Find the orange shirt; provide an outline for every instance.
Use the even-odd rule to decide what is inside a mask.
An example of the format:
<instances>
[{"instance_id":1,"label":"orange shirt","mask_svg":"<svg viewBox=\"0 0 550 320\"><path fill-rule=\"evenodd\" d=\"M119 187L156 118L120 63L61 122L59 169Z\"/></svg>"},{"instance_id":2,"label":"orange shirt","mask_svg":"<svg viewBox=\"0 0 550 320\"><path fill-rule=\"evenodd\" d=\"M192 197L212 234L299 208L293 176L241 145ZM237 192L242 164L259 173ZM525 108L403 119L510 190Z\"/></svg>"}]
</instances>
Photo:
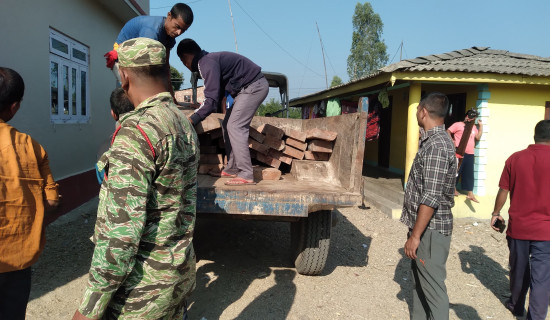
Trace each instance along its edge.
<instances>
[{"instance_id":1,"label":"orange shirt","mask_svg":"<svg viewBox=\"0 0 550 320\"><path fill-rule=\"evenodd\" d=\"M44 232L44 200L58 200L58 186L53 179L49 166L47 154L41 145L28 135L21 133L0 119L0 273L25 269L35 263L43 249L45 241Z\"/></svg>"}]
</instances>

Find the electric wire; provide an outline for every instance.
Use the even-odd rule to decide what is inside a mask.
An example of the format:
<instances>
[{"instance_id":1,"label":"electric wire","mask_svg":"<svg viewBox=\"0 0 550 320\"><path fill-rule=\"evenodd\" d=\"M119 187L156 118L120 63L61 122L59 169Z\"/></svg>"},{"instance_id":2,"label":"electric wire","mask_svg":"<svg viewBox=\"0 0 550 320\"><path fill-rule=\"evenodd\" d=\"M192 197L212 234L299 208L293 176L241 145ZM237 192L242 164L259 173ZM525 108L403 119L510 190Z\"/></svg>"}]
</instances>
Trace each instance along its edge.
<instances>
[{"instance_id":1,"label":"electric wire","mask_svg":"<svg viewBox=\"0 0 550 320\"><path fill-rule=\"evenodd\" d=\"M320 77L324 77L322 75L318 73L314 70L308 67L308 66L301 62L285 49L267 33L252 17L240 4L238 1L234 0L234 1L241 9L264 34L284 52L295 61L303 66L312 72Z\"/></svg>"}]
</instances>

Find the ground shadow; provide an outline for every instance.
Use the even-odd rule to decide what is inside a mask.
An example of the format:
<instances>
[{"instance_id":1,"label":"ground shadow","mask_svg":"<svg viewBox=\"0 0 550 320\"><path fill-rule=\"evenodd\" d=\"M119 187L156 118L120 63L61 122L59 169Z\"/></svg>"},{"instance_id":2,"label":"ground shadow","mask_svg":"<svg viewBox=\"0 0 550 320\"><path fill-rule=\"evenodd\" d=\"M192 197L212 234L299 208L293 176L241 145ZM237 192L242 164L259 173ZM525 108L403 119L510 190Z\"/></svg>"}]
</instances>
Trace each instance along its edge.
<instances>
[{"instance_id":1,"label":"ground shadow","mask_svg":"<svg viewBox=\"0 0 550 320\"><path fill-rule=\"evenodd\" d=\"M219 319L224 317L224 313L228 310L235 312L232 305L241 298L255 280L269 277L273 278L275 285L263 292L253 294L257 297L241 311L236 319L285 319L293 304L296 292L294 280L297 274L290 256L290 222L242 220L211 218L204 214L198 216L194 241L198 259L205 261L197 270L197 286L189 300L189 314L191 319ZM336 210L335 215L338 223L332 229L330 248L326 264L321 276L330 274L337 266L366 266L368 261L368 252L372 239L363 235L340 211Z\"/></svg>"},{"instance_id":2,"label":"ground shadow","mask_svg":"<svg viewBox=\"0 0 550 320\"><path fill-rule=\"evenodd\" d=\"M481 247L473 245L470 245L470 251L461 250L458 254L461 264L462 271L466 273L471 273L479 280L481 284L491 291L497 298L503 302L508 292L509 282L506 276L508 274L508 270L504 269L501 264L488 257L485 253L485 249Z\"/></svg>"},{"instance_id":3,"label":"ground shadow","mask_svg":"<svg viewBox=\"0 0 550 320\"><path fill-rule=\"evenodd\" d=\"M94 246L90 239L93 234L98 201L96 197L80 207L61 217L51 224L46 229L46 243L45 248L40 258L32 267L32 283L29 301L40 297L47 293L52 291L88 273L93 252Z\"/></svg>"},{"instance_id":4,"label":"ground shadow","mask_svg":"<svg viewBox=\"0 0 550 320\"><path fill-rule=\"evenodd\" d=\"M367 266L368 262L368 253L371 246L372 237L366 236L349 221L349 219L338 210L335 210L332 218L337 220L336 224L331 231L331 237L330 250L325 267L321 275L327 275L332 273L336 267L344 266L351 267L360 267ZM363 211L367 215L369 209Z\"/></svg>"},{"instance_id":5,"label":"ground shadow","mask_svg":"<svg viewBox=\"0 0 550 320\"><path fill-rule=\"evenodd\" d=\"M481 320L481 318L478 313L477 310L470 306L462 304L456 304L450 303L450 309L454 310L455 313L458 318L458 319L471 320Z\"/></svg>"},{"instance_id":6,"label":"ground shadow","mask_svg":"<svg viewBox=\"0 0 550 320\"><path fill-rule=\"evenodd\" d=\"M404 248L401 248L397 251L401 254L401 258L396 267L394 275L394 281L400 285L400 290L396 296L399 300L404 301L407 303L409 311L409 315L412 310L412 297L414 286L412 277L413 277L411 269L411 259L406 256L404 252Z\"/></svg>"},{"instance_id":7,"label":"ground shadow","mask_svg":"<svg viewBox=\"0 0 550 320\"><path fill-rule=\"evenodd\" d=\"M190 319L221 319L223 312L242 297L253 281L274 276L277 285L295 289L287 291L286 297L277 297L277 304L271 303L266 310L267 302L264 301L268 295L273 294L273 288L262 293L242 311L238 319L245 319L250 315L272 313L281 319L285 318L292 305L296 289L293 280L296 274L288 258L287 248L290 242L290 237L287 224L282 222L248 221L229 219L213 219L199 216L197 220L194 242L198 260L207 262L197 269L197 286L189 300L189 313ZM273 271L272 268L283 269ZM256 319L259 317L251 317L248 319Z\"/></svg>"}]
</instances>

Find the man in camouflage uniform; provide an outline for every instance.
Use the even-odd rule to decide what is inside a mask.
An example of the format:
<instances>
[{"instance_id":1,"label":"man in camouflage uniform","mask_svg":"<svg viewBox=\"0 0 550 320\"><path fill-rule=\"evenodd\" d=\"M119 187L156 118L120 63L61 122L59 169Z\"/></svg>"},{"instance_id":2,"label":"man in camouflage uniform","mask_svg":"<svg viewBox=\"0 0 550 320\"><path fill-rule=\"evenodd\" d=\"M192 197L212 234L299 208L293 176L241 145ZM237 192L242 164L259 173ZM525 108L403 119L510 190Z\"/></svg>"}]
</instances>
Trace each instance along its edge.
<instances>
[{"instance_id":1,"label":"man in camouflage uniform","mask_svg":"<svg viewBox=\"0 0 550 320\"><path fill-rule=\"evenodd\" d=\"M122 87L136 108L120 117L120 128L116 131L108 155L108 175L102 184L94 237L96 243L84 297L73 319L186 319L185 299L195 287L195 256L192 244L196 210L196 181L199 153L196 133L187 118L178 110L171 97L165 77L166 53L164 46L160 42L144 38L135 38L123 42L119 49L119 59Z\"/></svg>"}]
</instances>

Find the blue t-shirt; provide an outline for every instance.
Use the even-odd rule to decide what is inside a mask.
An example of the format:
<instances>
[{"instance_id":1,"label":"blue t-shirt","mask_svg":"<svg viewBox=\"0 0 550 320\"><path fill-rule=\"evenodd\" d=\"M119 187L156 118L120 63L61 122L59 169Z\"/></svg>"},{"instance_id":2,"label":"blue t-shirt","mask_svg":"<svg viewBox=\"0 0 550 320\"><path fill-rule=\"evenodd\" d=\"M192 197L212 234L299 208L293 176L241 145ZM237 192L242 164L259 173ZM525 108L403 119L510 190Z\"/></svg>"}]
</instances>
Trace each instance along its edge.
<instances>
[{"instance_id":1,"label":"blue t-shirt","mask_svg":"<svg viewBox=\"0 0 550 320\"><path fill-rule=\"evenodd\" d=\"M115 42L119 44L127 40L139 37L149 38L160 42L169 50L173 48L175 44L175 39L169 36L164 28L164 24L166 17L156 16L138 16L127 22L121 30Z\"/></svg>"}]
</instances>

